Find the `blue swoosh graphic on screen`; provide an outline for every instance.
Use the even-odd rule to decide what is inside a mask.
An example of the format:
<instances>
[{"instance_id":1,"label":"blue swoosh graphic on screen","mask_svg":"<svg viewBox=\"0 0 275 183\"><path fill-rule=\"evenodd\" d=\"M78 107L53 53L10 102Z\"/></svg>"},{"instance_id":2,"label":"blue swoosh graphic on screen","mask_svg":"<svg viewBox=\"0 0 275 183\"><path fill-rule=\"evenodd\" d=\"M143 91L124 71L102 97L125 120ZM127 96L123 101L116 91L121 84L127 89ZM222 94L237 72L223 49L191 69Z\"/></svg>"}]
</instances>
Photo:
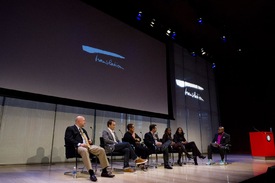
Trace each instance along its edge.
<instances>
[{"instance_id":1,"label":"blue swoosh graphic on screen","mask_svg":"<svg viewBox=\"0 0 275 183\"><path fill-rule=\"evenodd\" d=\"M90 53L98 53L111 56L123 59L124 59L126 58L118 54L110 52L95 48L88 46L82 45L82 49L87 52Z\"/></svg>"}]
</instances>

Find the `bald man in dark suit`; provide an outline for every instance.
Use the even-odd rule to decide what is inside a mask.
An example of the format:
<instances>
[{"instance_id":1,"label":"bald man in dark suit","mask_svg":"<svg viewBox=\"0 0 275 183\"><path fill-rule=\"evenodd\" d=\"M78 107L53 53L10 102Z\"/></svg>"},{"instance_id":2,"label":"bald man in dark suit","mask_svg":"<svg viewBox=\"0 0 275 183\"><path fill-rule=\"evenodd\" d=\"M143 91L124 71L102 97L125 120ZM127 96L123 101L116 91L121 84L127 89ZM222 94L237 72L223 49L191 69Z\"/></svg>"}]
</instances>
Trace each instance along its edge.
<instances>
[{"instance_id":1,"label":"bald man in dark suit","mask_svg":"<svg viewBox=\"0 0 275 183\"><path fill-rule=\"evenodd\" d=\"M89 137L87 131L82 127L84 127L86 122L84 117L82 116L77 116L75 120L75 124L73 126L69 126L66 128L65 135L65 145L68 146L74 146L77 150L78 154L82 157L83 162L90 175L90 180L95 182L97 179L93 170L92 171L92 167L90 159L90 155L89 153L93 154L97 156L100 162L102 169L101 177L107 177L111 178L115 176L111 174L106 170L109 165L104 148L92 144L92 140Z\"/></svg>"}]
</instances>

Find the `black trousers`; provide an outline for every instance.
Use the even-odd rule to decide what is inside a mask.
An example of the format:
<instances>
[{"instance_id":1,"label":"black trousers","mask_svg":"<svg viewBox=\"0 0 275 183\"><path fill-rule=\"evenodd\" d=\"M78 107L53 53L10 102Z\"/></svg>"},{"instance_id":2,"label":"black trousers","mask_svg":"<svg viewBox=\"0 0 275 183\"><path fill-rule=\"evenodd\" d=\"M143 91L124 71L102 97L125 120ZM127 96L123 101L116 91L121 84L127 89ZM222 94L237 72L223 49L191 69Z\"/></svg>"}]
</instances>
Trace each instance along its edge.
<instances>
[{"instance_id":1,"label":"black trousers","mask_svg":"<svg viewBox=\"0 0 275 183\"><path fill-rule=\"evenodd\" d=\"M126 142L121 142L117 144L115 144L114 149L115 147L114 151L116 151L123 152L124 156L124 168L129 167L129 160L130 158L134 160L137 158L137 154L136 156L135 152L130 143Z\"/></svg>"},{"instance_id":2,"label":"black trousers","mask_svg":"<svg viewBox=\"0 0 275 183\"><path fill-rule=\"evenodd\" d=\"M135 147L135 151L137 155L138 156L142 158L143 159L148 159L148 158L151 153L149 149L144 145L140 144L137 144Z\"/></svg>"},{"instance_id":3,"label":"black trousers","mask_svg":"<svg viewBox=\"0 0 275 183\"><path fill-rule=\"evenodd\" d=\"M201 153L197 147L194 141L190 141L192 142L187 142L189 143L185 144L185 148L188 150L191 150L192 152L192 154L195 158L197 156L201 156Z\"/></svg>"},{"instance_id":4,"label":"black trousers","mask_svg":"<svg viewBox=\"0 0 275 183\"><path fill-rule=\"evenodd\" d=\"M225 148L221 147L222 146L215 147L211 144L209 144L207 149L208 155L208 159L212 159L212 156L213 152L219 153L222 161L223 159L224 161L225 152Z\"/></svg>"}]
</instances>

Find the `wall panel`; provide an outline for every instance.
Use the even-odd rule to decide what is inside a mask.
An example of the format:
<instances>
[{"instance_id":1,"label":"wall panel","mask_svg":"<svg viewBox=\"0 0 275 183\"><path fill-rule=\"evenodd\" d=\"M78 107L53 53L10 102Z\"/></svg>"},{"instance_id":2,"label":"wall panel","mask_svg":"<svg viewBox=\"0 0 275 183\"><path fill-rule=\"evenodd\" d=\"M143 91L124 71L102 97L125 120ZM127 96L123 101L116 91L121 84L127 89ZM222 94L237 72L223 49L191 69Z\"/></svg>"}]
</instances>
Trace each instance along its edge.
<instances>
[{"instance_id":1,"label":"wall panel","mask_svg":"<svg viewBox=\"0 0 275 183\"><path fill-rule=\"evenodd\" d=\"M188 88L189 91L195 92L201 96L205 101L202 101L190 96L186 95L185 88L177 86L172 80L171 87L176 88L172 95L175 99L174 109L175 119L162 119L124 113L94 109L56 104L0 96L0 146L6 148L1 148L0 155L0 164L21 164L44 163L54 163L72 161L65 158L64 135L66 127L74 124L74 120L77 115L83 115L86 119L86 129L96 145L99 145L99 138L102 134L102 131L107 128L107 121L113 118L116 122L116 132L120 140L126 131L126 125L129 123L134 123L137 134L144 138L144 134L149 131L149 125L153 123L157 124L159 138L161 138L166 127L171 127L173 135L178 127L182 127L188 141L195 141L198 147L202 152L206 153L208 145L217 129L219 117L216 93L214 74L210 64L198 58L192 57L187 50L174 43L173 47L174 69L176 78L185 81L198 85L205 89L202 91L192 88Z\"/></svg>"},{"instance_id":2,"label":"wall panel","mask_svg":"<svg viewBox=\"0 0 275 183\"><path fill-rule=\"evenodd\" d=\"M20 164L43 163L49 163L49 157L50 159L54 123L55 105L46 103L23 100L10 98L6 98L4 107L3 108L3 114L1 126L0 139L0 146L5 148L1 148L0 155L0 164Z\"/></svg>"}]
</instances>

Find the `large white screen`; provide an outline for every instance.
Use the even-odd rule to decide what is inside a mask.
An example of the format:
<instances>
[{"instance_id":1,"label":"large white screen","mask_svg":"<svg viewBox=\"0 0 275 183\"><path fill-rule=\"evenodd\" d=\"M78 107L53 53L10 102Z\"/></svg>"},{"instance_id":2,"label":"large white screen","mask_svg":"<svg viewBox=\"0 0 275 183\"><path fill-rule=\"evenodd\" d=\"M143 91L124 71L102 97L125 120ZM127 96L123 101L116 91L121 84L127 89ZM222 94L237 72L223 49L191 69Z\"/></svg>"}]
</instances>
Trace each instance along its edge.
<instances>
[{"instance_id":1,"label":"large white screen","mask_svg":"<svg viewBox=\"0 0 275 183\"><path fill-rule=\"evenodd\" d=\"M0 88L37 94L103 105L153 113L168 115L167 69L166 64L166 48L165 44L86 4L79 0L49 0L45 1L29 0L1 0L0 11L1 22L0 37L0 58L1 62L0 75Z\"/></svg>"}]
</instances>

